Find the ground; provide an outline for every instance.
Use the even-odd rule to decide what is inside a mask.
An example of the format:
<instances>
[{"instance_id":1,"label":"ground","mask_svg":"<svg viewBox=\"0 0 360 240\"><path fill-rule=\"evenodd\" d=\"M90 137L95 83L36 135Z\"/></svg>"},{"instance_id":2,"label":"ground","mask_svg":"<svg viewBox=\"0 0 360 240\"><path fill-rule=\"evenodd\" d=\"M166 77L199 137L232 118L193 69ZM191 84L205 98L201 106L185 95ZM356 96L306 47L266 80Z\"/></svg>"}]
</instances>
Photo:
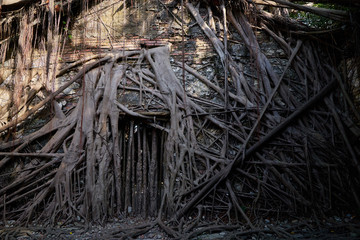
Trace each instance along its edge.
<instances>
[{"instance_id":1,"label":"ground","mask_svg":"<svg viewBox=\"0 0 360 240\"><path fill-rule=\"evenodd\" d=\"M214 228L214 232L209 231L198 234L202 227L198 227L191 232L183 234L184 239L243 239L360 239L360 222L358 217L347 213L344 217L334 216L325 220L303 219L297 219L277 221L273 218L259 220L259 227L253 230L242 230L240 225L239 229L230 231L218 231ZM13 221L8 221L7 227L0 227L0 239L16 239L20 240L35 239L67 239L71 240L122 239L119 235L120 231L126 232L131 231L136 227L150 222L150 220L145 220L138 218L126 218L124 219L115 219L103 225L91 224L86 225L84 222L80 221L73 224L64 224L58 221L57 226L53 226L31 225L27 227L16 227ZM157 226L147 232L130 239L173 239ZM209 227L204 223L202 228Z\"/></svg>"}]
</instances>

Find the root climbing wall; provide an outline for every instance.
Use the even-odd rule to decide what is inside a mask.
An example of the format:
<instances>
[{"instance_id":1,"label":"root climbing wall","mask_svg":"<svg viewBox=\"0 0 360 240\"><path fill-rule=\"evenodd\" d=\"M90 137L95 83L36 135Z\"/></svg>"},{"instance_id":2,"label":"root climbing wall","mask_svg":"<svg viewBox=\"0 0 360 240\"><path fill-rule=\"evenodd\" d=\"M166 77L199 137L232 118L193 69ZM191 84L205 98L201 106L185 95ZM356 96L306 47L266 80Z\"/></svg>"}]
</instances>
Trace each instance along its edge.
<instances>
[{"instance_id":1,"label":"root climbing wall","mask_svg":"<svg viewBox=\"0 0 360 240\"><path fill-rule=\"evenodd\" d=\"M352 125L352 105L343 97L346 93L342 88L344 81L331 61L331 56L321 51L317 44L306 39L285 38L263 23L261 34L256 33L245 12L238 8L206 7L202 2L199 9L189 1L185 3L187 14L187 34L192 32L196 37L187 43L189 48L212 47L212 52L192 54L178 51L187 44L179 40L181 35L159 39L137 37L136 46L120 46L122 41L115 42L117 36L98 13L100 4L86 10L97 20L98 31L80 32L74 33L67 47L60 65L56 65L56 58L49 51L44 66L53 66L38 73L38 79L53 79L53 89L48 81L38 85L28 96L16 116L8 117L0 127L2 138L0 145L3 157L0 161L0 211L5 218L17 220L22 223L34 220L42 221L77 220L103 222L112 217L149 216L157 218L156 223L171 232L163 223L161 219L170 219L169 225L192 219L216 220L226 223L244 222L251 229L259 218L269 215L308 214L324 214L360 205L357 186L359 182L358 145L358 126ZM40 119L45 110L50 112L49 119L33 132L24 134L20 138L16 134L29 119ZM97 33L97 44L88 47L82 56L76 49L87 34ZM148 5L148 10L156 7L169 14L180 14L180 10L169 3L161 6ZM220 18L211 19L213 12L222 12L228 20L229 32ZM272 38L271 45L280 48L270 52L259 39ZM122 17L126 18L125 8L117 7L112 12L120 11ZM177 47L167 43L171 39L179 41ZM147 14L145 20L156 21ZM110 43L101 45L105 38ZM136 14L133 10L126 14Z\"/></svg>"}]
</instances>

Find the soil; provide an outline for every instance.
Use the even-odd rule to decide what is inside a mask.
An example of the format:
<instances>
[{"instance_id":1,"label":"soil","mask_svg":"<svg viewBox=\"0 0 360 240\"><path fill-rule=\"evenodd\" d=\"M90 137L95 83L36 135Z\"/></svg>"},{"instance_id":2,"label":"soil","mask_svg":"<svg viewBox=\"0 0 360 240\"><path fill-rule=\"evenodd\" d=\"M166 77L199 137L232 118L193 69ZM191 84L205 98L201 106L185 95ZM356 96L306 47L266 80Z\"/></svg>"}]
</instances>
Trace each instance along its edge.
<instances>
[{"instance_id":1,"label":"soil","mask_svg":"<svg viewBox=\"0 0 360 240\"><path fill-rule=\"evenodd\" d=\"M208 228L211 224L202 223L202 227L194 228L192 232L182 234L180 239L205 239L284 239L360 239L360 222L358 218L350 214L346 214L345 217L334 216L325 220L301 219L278 221L271 219L265 219L261 220L256 228L252 230L239 228L235 230L230 231L215 229L202 232L201 229ZM55 239L84 240L107 239L160 239L165 240L174 238L168 235L158 226L153 227L149 231L139 234L133 238L127 238L123 235L119 235L120 230L124 235L128 231L134 231L137 227L152 222L137 218L127 218L125 219L115 219L103 225L95 224L89 224L87 225L83 222L75 222L72 224L65 224L58 222L56 226L29 225L28 227L16 227L14 222L10 220L4 227L0 227L0 239L15 239L19 240L42 239Z\"/></svg>"}]
</instances>

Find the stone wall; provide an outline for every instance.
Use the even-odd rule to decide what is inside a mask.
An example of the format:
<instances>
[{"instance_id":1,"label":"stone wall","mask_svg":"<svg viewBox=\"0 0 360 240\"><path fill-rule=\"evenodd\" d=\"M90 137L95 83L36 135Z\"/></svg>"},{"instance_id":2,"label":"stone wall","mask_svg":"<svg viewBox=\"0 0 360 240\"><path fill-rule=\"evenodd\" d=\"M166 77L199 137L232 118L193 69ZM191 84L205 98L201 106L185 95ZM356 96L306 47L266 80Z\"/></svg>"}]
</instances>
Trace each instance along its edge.
<instances>
[{"instance_id":1,"label":"stone wall","mask_svg":"<svg viewBox=\"0 0 360 240\"><path fill-rule=\"evenodd\" d=\"M87 11L81 11L80 15L72 19L66 39L63 55L58 60L58 70L77 60L104 52L115 51L137 50L171 44L171 61L174 71L181 81L183 70L176 63L184 59L185 63L193 68L217 85L223 86L224 78L223 67L212 45L200 28L185 9L184 14L184 41L182 37L182 28L179 24L181 17L181 8L171 0L162 0L163 4L155 0L133 0L124 8L123 1L107 0L97 5L89 7ZM257 71L249 52L236 31L229 26L229 52L234 60L244 65L244 74L248 81L256 82L257 76ZM287 61L287 57L282 49L264 33L256 32L262 50L273 65L275 72L280 75ZM214 98L211 91L191 74L185 73L186 87L187 92L196 97L206 98L215 102L220 100ZM32 65L32 76L35 76L33 83L41 76L45 68L46 55L39 50L34 49ZM14 67L10 59L6 64L6 74L1 74L3 92L11 83L11 68ZM52 88L55 90L70 78L76 72L73 72L58 79ZM216 27L216 35L222 40L222 22L218 19ZM297 79L293 71L288 70L285 79ZM207 16L207 10L200 8L200 12L205 19ZM69 89L66 94L74 94L73 89ZM73 85L75 89L79 86Z\"/></svg>"},{"instance_id":2,"label":"stone wall","mask_svg":"<svg viewBox=\"0 0 360 240\"><path fill-rule=\"evenodd\" d=\"M83 56L114 50L118 51L127 50L139 50L143 47L148 48L171 44L171 59L176 74L181 80L183 71L174 62L181 62L183 58L182 48L185 47L184 54L185 63L189 65L217 84L222 85L224 78L223 68L219 59L210 42L203 33L199 26L197 26L185 9L184 18L185 23L184 28L185 33L183 42L181 25L173 17L181 18L181 9L170 0L162 1L164 5L157 1L133 1L133 5L125 9L122 2L108 0L90 9L77 18L70 33L71 37L65 51L64 62L72 62ZM235 60L243 64L245 77L252 82L257 78L257 72L247 49L238 34L230 26L229 51ZM274 66L275 72L280 75L287 61L287 56L270 38L263 33L257 32L262 50ZM197 97L211 97L211 91L202 83L195 81L193 76L186 73L186 78L187 91ZM222 30L221 21L217 23L217 36L222 40ZM288 70L285 78L297 78L293 72ZM208 10L200 8L200 12L206 19Z\"/></svg>"}]
</instances>

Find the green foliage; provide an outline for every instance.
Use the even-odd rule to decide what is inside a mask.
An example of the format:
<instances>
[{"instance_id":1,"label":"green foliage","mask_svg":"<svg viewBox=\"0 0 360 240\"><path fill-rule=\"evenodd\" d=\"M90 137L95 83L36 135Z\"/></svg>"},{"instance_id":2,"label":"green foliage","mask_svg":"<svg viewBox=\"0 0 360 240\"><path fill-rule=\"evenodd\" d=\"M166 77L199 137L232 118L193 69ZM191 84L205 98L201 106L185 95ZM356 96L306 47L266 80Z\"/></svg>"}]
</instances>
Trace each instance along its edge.
<instances>
[{"instance_id":1,"label":"green foliage","mask_svg":"<svg viewBox=\"0 0 360 240\"><path fill-rule=\"evenodd\" d=\"M292 10L294 11L290 12L290 17L299 21L309 26L314 28L325 29L330 29L334 28L339 27L339 23L335 21L312 13L302 11ZM348 11L352 10L348 7L342 6L337 4L325 3L314 3L310 6L312 7L316 7L320 8L331 9ZM302 5L306 4L309 2L298 1L297 4L301 4Z\"/></svg>"},{"instance_id":2,"label":"green foliage","mask_svg":"<svg viewBox=\"0 0 360 240\"><path fill-rule=\"evenodd\" d=\"M312 13L301 11L294 11L290 13L290 17L295 19L311 27L325 29L330 29L335 27L339 24L338 23L332 20Z\"/></svg>"},{"instance_id":3,"label":"green foliage","mask_svg":"<svg viewBox=\"0 0 360 240\"><path fill-rule=\"evenodd\" d=\"M314 3L313 2L312 7L324 8L327 9L332 9L339 10L350 11L351 9L352 8L348 7L342 5L331 3ZM304 5L310 2L300 1L296 1L295 3L297 4Z\"/></svg>"}]
</instances>

